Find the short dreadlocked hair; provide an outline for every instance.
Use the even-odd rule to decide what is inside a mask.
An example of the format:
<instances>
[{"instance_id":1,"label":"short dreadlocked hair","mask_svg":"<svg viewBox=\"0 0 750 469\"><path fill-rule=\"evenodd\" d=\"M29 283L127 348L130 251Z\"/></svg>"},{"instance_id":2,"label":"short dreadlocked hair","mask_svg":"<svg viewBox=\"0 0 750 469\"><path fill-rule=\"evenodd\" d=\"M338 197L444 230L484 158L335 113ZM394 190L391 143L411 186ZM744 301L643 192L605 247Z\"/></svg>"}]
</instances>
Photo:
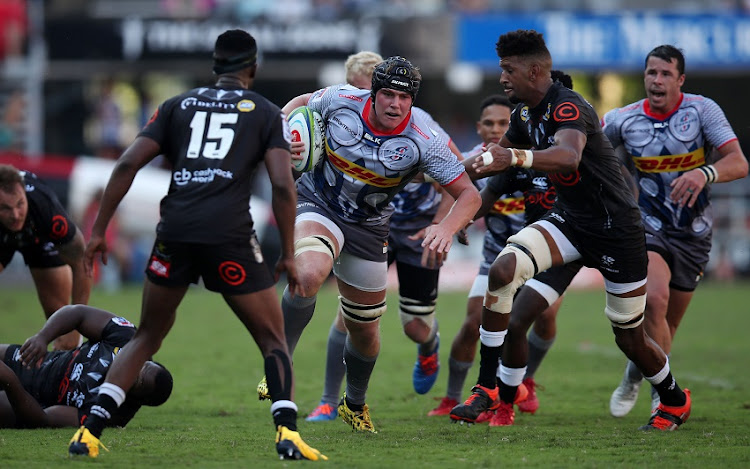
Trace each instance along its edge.
<instances>
[{"instance_id":1,"label":"short dreadlocked hair","mask_svg":"<svg viewBox=\"0 0 750 469\"><path fill-rule=\"evenodd\" d=\"M541 60L548 61L551 67L551 54L547 48L542 34L533 30L517 30L515 31L506 33L500 36L496 44L496 50L497 54L500 58L513 56L526 57L535 57Z\"/></svg>"},{"instance_id":2,"label":"short dreadlocked hair","mask_svg":"<svg viewBox=\"0 0 750 469\"><path fill-rule=\"evenodd\" d=\"M258 50L256 40L248 33L242 30L236 29L226 31L218 36L215 44L213 56L214 62L213 72L218 75L234 72L252 66L256 64Z\"/></svg>"}]
</instances>

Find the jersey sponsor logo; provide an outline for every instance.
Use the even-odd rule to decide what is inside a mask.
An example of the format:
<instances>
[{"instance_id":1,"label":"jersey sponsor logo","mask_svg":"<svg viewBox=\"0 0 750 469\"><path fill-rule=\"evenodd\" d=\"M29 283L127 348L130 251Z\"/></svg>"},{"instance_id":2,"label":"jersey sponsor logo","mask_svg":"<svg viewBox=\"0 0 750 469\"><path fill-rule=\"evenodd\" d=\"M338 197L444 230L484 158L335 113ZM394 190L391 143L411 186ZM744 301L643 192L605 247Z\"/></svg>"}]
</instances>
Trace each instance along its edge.
<instances>
[{"instance_id":1,"label":"jersey sponsor logo","mask_svg":"<svg viewBox=\"0 0 750 469\"><path fill-rule=\"evenodd\" d=\"M62 402L67 392L70 383L69 374L71 369L75 363L75 359L80 352L80 349L76 349L73 353L63 378L60 382L58 390L58 394L57 401L58 403Z\"/></svg>"},{"instance_id":2,"label":"jersey sponsor logo","mask_svg":"<svg viewBox=\"0 0 750 469\"><path fill-rule=\"evenodd\" d=\"M189 107L194 107L214 109L220 109L231 110L236 108L235 104L231 103L215 101L202 101L195 97L188 97L183 99L180 105L181 109L185 110Z\"/></svg>"},{"instance_id":3,"label":"jersey sponsor logo","mask_svg":"<svg viewBox=\"0 0 750 469\"><path fill-rule=\"evenodd\" d=\"M350 95L339 94L338 96L342 98L351 100L357 102L362 102L363 100L361 97Z\"/></svg>"},{"instance_id":4,"label":"jersey sponsor logo","mask_svg":"<svg viewBox=\"0 0 750 469\"><path fill-rule=\"evenodd\" d=\"M237 106L237 110L241 112L249 112L253 111L256 107L256 104L251 100L245 99L240 101L239 101L236 106Z\"/></svg>"},{"instance_id":5,"label":"jersey sponsor logo","mask_svg":"<svg viewBox=\"0 0 750 469\"><path fill-rule=\"evenodd\" d=\"M540 206L546 209L552 208L556 198L556 192L554 187L549 190L545 192L541 193L532 193L527 195L528 206Z\"/></svg>"},{"instance_id":6,"label":"jersey sponsor logo","mask_svg":"<svg viewBox=\"0 0 750 469\"><path fill-rule=\"evenodd\" d=\"M219 274L222 280L229 285L236 286L242 284L245 280L247 276L245 269L238 263L233 261L223 261L218 268Z\"/></svg>"},{"instance_id":7,"label":"jersey sponsor logo","mask_svg":"<svg viewBox=\"0 0 750 469\"><path fill-rule=\"evenodd\" d=\"M179 186L183 186L191 182L204 184L212 182L217 176L227 179L233 179L233 173L219 168L207 168L198 170L190 171L184 168L183 168L173 173L173 181Z\"/></svg>"},{"instance_id":8,"label":"jersey sponsor logo","mask_svg":"<svg viewBox=\"0 0 750 469\"><path fill-rule=\"evenodd\" d=\"M171 263L158 258L156 256L152 256L150 263L149 262L148 270L158 277L168 278L170 274Z\"/></svg>"},{"instance_id":9,"label":"jersey sponsor logo","mask_svg":"<svg viewBox=\"0 0 750 469\"><path fill-rule=\"evenodd\" d=\"M558 122L573 121L579 118L580 114L578 107L574 104L570 102L563 102L556 107L553 114L553 119Z\"/></svg>"},{"instance_id":10,"label":"jersey sponsor logo","mask_svg":"<svg viewBox=\"0 0 750 469\"><path fill-rule=\"evenodd\" d=\"M552 182L562 186L572 186L576 184L580 181L580 174L578 170L574 172L565 174L559 173L550 173L548 176Z\"/></svg>"},{"instance_id":11,"label":"jersey sponsor logo","mask_svg":"<svg viewBox=\"0 0 750 469\"><path fill-rule=\"evenodd\" d=\"M133 328L135 327L133 323L122 317L114 317L111 321L120 326Z\"/></svg>"},{"instance_id":12,"label":"jersey sponsor logo","mask_svg":"<svg viewBox=\"0 0 750 469\"><path fill-rule=\"evenodd\" d=\"M646 173L674 172L691 170L705 164L705 156L703 147L693 152L676 155L655 156L651 157L645 156L631 156L637 170Z\"/></svg>"},{"instance_id":13,"label":"jersey sponsor logo","mask_svg":"<svg viewBox=\"0 0 750 469\"><path fill-rule=\"evenodd\" d=\"M67 235L68 231L68 222L64 216L60 215L56 215L52 217L52 226L50 236L53 239L62 239Z\"/></svg>"},{"instance_id":14,"label":"jersey sponsor logo","mask_svg":"<svg viewBox=\"0 0 750 469\"><path fill-rule=\"evenodd\" d=\"M493 205L490 211L495 214L508 215L523 213L525 210L525 202L523 197L514 197L508 198L498 199Z\"/></svg>"},{"instance_id":15,"label":"jersey sponsor logo","mask_svg":"<svg viewBox=\"0 0 750 469\"><path fill-rule=\"evenodd\" d=\"M553 103L548 103L547 109L544 115L542 116L542 120L544 121L548 121L551 114L551 104Z\"/></svg>"},{"instance_id":16,"label":"jersey sponsor logo","mask_svg":"<svg viewBox=\"0 0 750 469\"><path fill-rule=\"evenodd\" d=\"M527 122L529 119L529 110L528 106L523 106L520 111L520 117L523 122Z\"/></svg>"},{"instance_id":17,"label":"jersey sponsor logo","mask_svg":"<svg viewBox=\"0 0 750 469\"><path fill-rule=\"evenodd\" d=\"M336 154L328 148L327 157L333 166L342 172L368 185L383 188L394 187L399 185L402 181L402 177L391 178L382 176L366 168L346 160Z\"/></svg>"},{"instance_id":18,"label":"jersey sponsor logo","mask_svg":"<svg viewBox=\"0 0 750 469\"><path fill-rule=\"evenodd\" d=\"M431 138L421 130L416 124L412 122L410 125L412 129L416 131L417 133L423 137L428 140Z\"/></svg>"},{"instance_id":19,"label":"jersey sponsor logo","mask_svg":"<svg viewBox=\"0 0 750 469\"><path fill-rule=\"evenodd\" d=\"M81 377L83 370L84 367L82 363L77 363L73 368L70 378L71 381L76 381Z\"/></svg>"},{"instance_id":20,"label":"jersey sponsor logo","mask_svg":"<svg viewBox=\"0 0 750 469\"><path fill-rule=\"evenodd\" d=\"M96 344L92 345L88 353L87 354L87 358L91 358L98 348L99 347L99 343L94 343Z\"/></svg>"}]
</instances>

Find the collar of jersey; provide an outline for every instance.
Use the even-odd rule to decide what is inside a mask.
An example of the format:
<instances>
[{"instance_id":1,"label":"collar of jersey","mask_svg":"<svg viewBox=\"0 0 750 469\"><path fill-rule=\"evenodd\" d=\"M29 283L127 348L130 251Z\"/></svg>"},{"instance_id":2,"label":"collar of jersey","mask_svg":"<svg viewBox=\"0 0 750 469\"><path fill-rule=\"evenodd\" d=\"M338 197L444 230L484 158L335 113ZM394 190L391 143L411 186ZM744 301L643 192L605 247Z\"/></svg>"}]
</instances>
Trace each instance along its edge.
<instances>
[{"instance_id":1,"label":"collar of jersey","mask_svg":"<svg viewBox=\"0 0 750 469\"><path fill-rule=\"evenodd\" d=\"M671 110L666 113L662 114L658 114L651 111L650 107L650 103L647 97L644 101L644 113L649 116L655 119L659 120L664 121L678 110L684 98L684 95L681 91L680 98L675 106Z\"/></svg>"},{"instance_id":2,"label":"collar of jersey","mask_svg":"<svg viewBox=\"0 0 750 469\"><path fill-rule=\"evenodd\" d=\"M411 108L401 124L390 132L379 132L372 128L369 123L369 116L373 106L372 99L370 96L367 101L362 112L362 117L367 127L372 134L379 136L392 136L396 135L401 134L409 123L411 116Z\"/></svg>"}]
</instances>

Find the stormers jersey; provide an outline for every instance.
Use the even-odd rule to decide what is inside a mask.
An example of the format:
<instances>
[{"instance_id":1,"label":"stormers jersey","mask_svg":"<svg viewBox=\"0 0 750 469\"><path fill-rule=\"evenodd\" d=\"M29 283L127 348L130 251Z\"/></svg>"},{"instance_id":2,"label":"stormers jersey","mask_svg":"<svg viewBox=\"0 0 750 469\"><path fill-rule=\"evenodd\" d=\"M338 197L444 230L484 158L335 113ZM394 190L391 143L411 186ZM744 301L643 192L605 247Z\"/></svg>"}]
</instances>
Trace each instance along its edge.
<instances>
[{"instance_id":1,"label":"stormers jersey","mask_svg":"<svg viewBox=\"0 0 750 469\"><path fill-rule=\"evenodd\" d=\"M621 165L610 142L603 134L596 112L579 94L556 82L549 89L546 95L534 109L520 103L512 113L509 129L504 136L514 144L530 146L532 150L544 150L554 145L556 131L568 128L578 130L586 136L586 142L577 170L567 173L547 173L558 194L554 205L564 211L577 225L596 230L603 230L635 223L640 224L640 215L633 195L620 170Z\"/></svg>"},{"instance_id":2,"label":"stormers jersey","mask_svg":"<svg viewBox=\"0 0 750 469\"><path fill-rule=\"evenodd\" d=\"M499 253L507 242L508 238L523 228L525 208L524 204L523 193L519 191L502 192L502 194L484 218L487 230L484 237L484 246ZM481 154L483 150L483 144L480 143L470 150L462 153L465 159ZM475 179L474 183L480 191L486 186L492 178Z\"/></svg>"},{"instance_id":3,"label":"stormers jersey","mask_svg":"<svg viewBox=\"0 0 750 469\"><path fill-rule=\"evenodd\" d=\"M21 171L28 204L27 218L21 232L11 232L0 224L0 264L5 267L11 260L15 251L23 252L27 249L42 247L47 244L51 247L66 244L71 241L76 233L76 227L52 190L32 173Z\"/></svg>"},{"instance_id":4,"label":"stormers jersey","mask_svg":"<svg viewBox=\"0 0 750 469\"><path fill-rule=\"evenodd\" d=\"M685 172L706 164L711 150L720 147L737 138L722 110L713 100L699 95L684 93L677 107L665 115L658 115L650 111L648 99L644 99L625 107L611 110L602 119L603 130L614 146L623 145L629 158L626 164L635 173L639 188L639 203L645 223L656 230L680 237L704 237L710 235L713 221L710 205L710 188L707 184L692 208L673 203L670 198L672 181Z\"/></svg>"},{"instance_id":5,"label":"stormers jersey","mask_svg":"<svg viewBox=\"0 0 750 469\"><path fill-rule=\"evenodd\" d=\"M172 167L172 178L168 193L161 201L161 218L156 231L163 240L211 244L250 239L252 222L249 210L252 177L259 163L263 161L266 151L272 148L290 149L291 137L280 109L258 93L246 89L205 87L194 89L169 99L160 106L140 134L157 142Z\"/></svg>"},{"instance_id":6,"label":"stormers jersey","mask_svg":"<svg viewBox=\"0 0 750 469\"><path fill-rule=\"evenodd\" d=\"M390 219L391 227L405 230L412 229L417 231L431 223L441 201L441 194L432 183L425 183L413 182L407 184L392 200L394 211ZM450 137L430 115L421 108L413 107L411 112L416 115L421 115L428 122L429 128L433 135L441 135L447 145L450 141Z\"/></svg>"},{"instance_id":7,"label":"stormers jersey","mask_svg":"<svg viewBox=\"0 0 750 469\"><path fill-rule=\"evenodd\" d=\"M444 186L450 184L464 172L464 168L450 150L443 138L432 133L428 123L422 116L412 113L391 133L383 134L371 128L367 122L372 106L369 90L363 90L347 85L337 85L320 90L313 94L307 106L320 113L326 125L325 146L326 156L312 171L304 173L297 181L308 191L313 193L332 210L346 221L368 224L379 224L386 223L394 209L390 202L418 172L422 171Z\"/></svg>"}]
</instances>

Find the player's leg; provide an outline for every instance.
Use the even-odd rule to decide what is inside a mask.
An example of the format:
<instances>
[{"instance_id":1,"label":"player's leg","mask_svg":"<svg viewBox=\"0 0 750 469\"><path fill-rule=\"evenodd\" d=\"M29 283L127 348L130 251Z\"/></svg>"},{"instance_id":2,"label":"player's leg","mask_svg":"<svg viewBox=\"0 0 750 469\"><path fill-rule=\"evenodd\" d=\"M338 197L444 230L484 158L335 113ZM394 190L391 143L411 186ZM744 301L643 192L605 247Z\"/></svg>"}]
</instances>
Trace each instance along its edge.
<instances>
[{"instance_id":1,"label":"player's leg","mask_svg":"<svg viewBox=\"0 0 750 469\"><path fill-rule=\"evenodd\" d=\"M429 269L403 262L397 261L396 265L399 279L399 314L404 332L410 339L418 344L417 351L417 357L412 374L413 388L419 394L425 394L431 389L437 379L439 368L439 339L438 324L435 313L439 273L439 269Z\"/></svg>"},{"instance_id":2,"label":"player's leg","mask_svg":"<svg viewBox=\"0 0 750 469\"><path fill-rule=\"evenodd\" d=\"M535 373L549 350L552 346L556 337L556 317L562 302L562 295L537 318L527 336L528 348L528 359L525 376L524 375L523 384L528 392L528 397L524 400L518 403L518 407L521 412L534 413L539 409L539 400L536 391L539 386L535 379Z\"/></svg>"},{"instance_id":3,"label":"player's leg","mask_svg":"<svg viewBox=\"0 0 750 469\"><path fill-rule=\"evenodd\" d=\"M645 278L641 286L636 282L622 284L606 281L607 305L605 311L612 324L617 345L638 368L657 391L661 402L648 424L641 429L673 430L686 421L690 414L691 404L689 390L683 391L678 385L671 372L667 356L653 340L646 335L643 325L643 321L646 299Z\"/></svg>"},{"instance_id":4,"label":"player's leg","mask_svg":"<svg viewBox=\"0 0 750 469\"><path fill-rule=\"evenodd\" d=\"M288 286L284 289L281 305L284 317L284 324L287 344L290 354L293 355L298 341L307 325L312 318L315 308L317 293L330 274L334 261L338 256L344 241L344 235L337 225L321 214L313 212L306 212L298 215L295 227L295 263L299 280L303 293L294 295L289 291Z\"/></svg>"},{"instance_id":5,"label":"player's leg","mask_svg":"<svg viewBox=\"0 0 750 469\"><path fill-rule=\"evenodd\" d=\"M70 267L66 265L60 265L52 267L30 267L30 272L35 285L39 300L46 317L48 318L61 307L70 304L72 288L72 273ZM53 343L53 350L71 350L80 345L81 335L76 331L72 331L55 339Z\"/></svg>"},{"instance_id":6,"label":"player's leg","mask_svg":"<svg viewBox=\"0 0 750 469\"><path fill-rule=\"evenodd\" d=\"M515 293L528 279L552 266L562 264L563 258L558 247L559 243L554 236L567 241L557 229L553 235L547 226L541 226L538 222L523 229L508 239L508 243L491 266L481 319L480 334L480 366L478 382L472 391L472 395L462 404L455 407L450 413L452 420L474 422L481 413L497 405L498 392L496 384L496 377L501 351L509 323ZM575 251L571 244L570 249Z\"/></svg>"},{"instance_id":7,"label":"player's leg","mask_svg":"<svg viewBox=\"0 0 750 469\"><path fill-rule=\"evenodd\" d=\"M338 415L338 404L341 393L341 387L346 371L346 367L344 363L344 349L347 335L346 328L340 313L338 310L330 328L327 341L325 375L324 378L324 388L319 405L306 417L306 421L328 421L336 419Z\"/></svg>"},{"instance_id":8,"label":"player's leg","mask_svg":"<svg viewBox=\"0 0 750 469\"><path fill-rule=\"evenodd\" d=\"M370 378L380 349L379 321L386 308L385 299L385 288L387 277L387 264L384 258L382 262L366 260L344 251L334 269L337 279L340 295L339 310L344 320L348 333L344 349L344 360L346 364L346 390L338 409L342 419L356 430L361 431L375 432L365 400Z\"/></svg>"}]
</instances>

